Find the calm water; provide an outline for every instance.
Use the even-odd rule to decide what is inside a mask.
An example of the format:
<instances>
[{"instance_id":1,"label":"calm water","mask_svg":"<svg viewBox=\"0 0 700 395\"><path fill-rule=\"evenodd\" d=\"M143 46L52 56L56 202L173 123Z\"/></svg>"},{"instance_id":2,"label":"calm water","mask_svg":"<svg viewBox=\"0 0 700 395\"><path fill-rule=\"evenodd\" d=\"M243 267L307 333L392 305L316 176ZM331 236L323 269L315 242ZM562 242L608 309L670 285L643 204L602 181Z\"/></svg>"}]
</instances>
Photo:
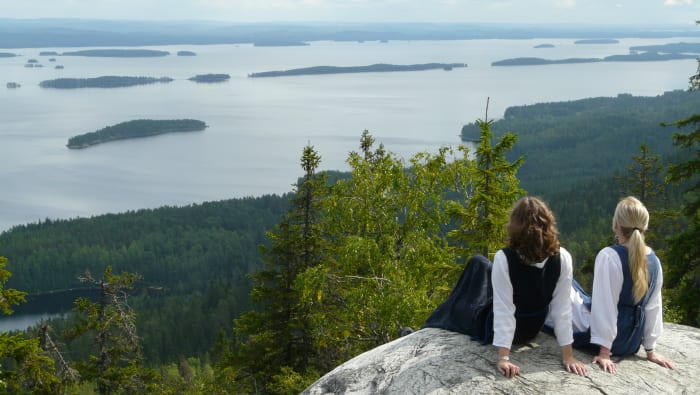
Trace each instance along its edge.
<instances>
[{"instance_id":1,"label":"calm water","mask_svg":"<svg viewBox=\"0 0 700 395\"><path fill-rule=\"evenodd\" d=\"M347 169L344 161L349 151L357 149L361 133L366 128L388 149L406 158L419 151L434 151L442 145L458 145L461 125L484 117L486 101L490 96L489 118L499 118L508 106L630 93L636 95L658 95L667 90L687 88L687 77L697 68L694 60L639 63L612 63L518 67L490 67L491 61L520 56L536 56L554 59L573 57L597 57L627 53L629 46L693 40L685 38L664 40L625 40L613 45L574 45L572 40L503 40L379 42L315 42L305 47L254 47L250 45L177 46L147 47L170 51L170 57L125 59L113 58L57 57L55 63L37 55L43 50L67 51L75 48L58 48L3 50L23 54L15 58L0 58L0 232L16 225L48 218L66 218L273 193L285 193L300 174L299 159L304 145L311 142L321 154L325 169ZM69 137L137 118L165 119L196 118L210 125L204 132L168 135L105 144L82 150L68 150L65 145ZM464 62L469 68L415 72L328 75L251 79L248 73L320 65L364 65L382 62L400 64L439 62ZM60 90L38 88L39 81L62 77L86 78L106 75L173 77L172 83L127 88ZM228 73L232 80L218 84L197 84L186 79L203 73ZM45 67L32 69L23 67L29 58L36 58ZM175 57L177 50L193 50L197 57ZM533 49L543 42L554 43L555 49ZM4 89L9 80L22 84L20 89ZM52 68L57 63L66 66L62 71Z\"/></svg>"}]
</instances>

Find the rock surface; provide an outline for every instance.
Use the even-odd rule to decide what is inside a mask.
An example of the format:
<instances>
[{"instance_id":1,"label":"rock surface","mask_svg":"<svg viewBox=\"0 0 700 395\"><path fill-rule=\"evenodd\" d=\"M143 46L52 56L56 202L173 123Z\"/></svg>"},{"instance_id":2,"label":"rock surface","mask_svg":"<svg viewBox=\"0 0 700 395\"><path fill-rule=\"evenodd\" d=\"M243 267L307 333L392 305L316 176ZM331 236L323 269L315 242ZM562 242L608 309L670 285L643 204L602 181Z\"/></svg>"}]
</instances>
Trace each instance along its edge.
<instances>
[{"instance_id":1,"label":"rock surface","mask_svg":"<svg viewBox=\"0 0 700 395\"><path fill-rule=\"evenodd\" d=\"M471 341L468 336L433 328L423 329L366 352L344 363L318 380L302 393L311 395L326 394L560 394L687 394L700 393L700 374L696 371L700 364L700 329L680 325L665 323L663 333L656 346L657 351L674 362L676 370L667 369L647 361L643 349L636 355L621 359L613 357L618 364L617 374L606 373L592 363L593 354L575 350L576 357L588 366L588 377L580 377L565 371L561 362L560 351L553 336L542 333L529 345L513 347L510 359L521 368L520 375L510 380L500 375L495 368L497 354L494 347Z\"/></svg>"}]
</instances>

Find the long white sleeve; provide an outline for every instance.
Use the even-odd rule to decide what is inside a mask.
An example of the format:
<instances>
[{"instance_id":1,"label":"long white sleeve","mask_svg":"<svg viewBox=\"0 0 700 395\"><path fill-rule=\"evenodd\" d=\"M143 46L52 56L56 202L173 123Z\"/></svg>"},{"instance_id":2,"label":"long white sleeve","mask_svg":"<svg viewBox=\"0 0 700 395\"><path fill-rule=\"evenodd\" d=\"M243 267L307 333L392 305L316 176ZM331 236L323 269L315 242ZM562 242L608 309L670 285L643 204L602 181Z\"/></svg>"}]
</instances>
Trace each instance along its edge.
<instances>
[{"instance_id":1,"label":"long white sleeve","mask_svg":"<svg viewBox=\"0 0 700 395\"><path fill-rule=\"evenodd\" d=\"M654 289L645 308L645 318L643 344L645 349L654 349L656 341L661 334L663 330L662 294L663 278L662 268L659 266L658 274L655 288Z\"/></svg>"},{"instance_id":2,"label":"long white sleeve","mask_svg":"<svg viewBox=\"0 0 700 395\"><path fill-rule=\"evenodd\" d=\"M511 348L516 326L515 313L515 306L513 302L513 289L510 281L507 258L501 249L495 254L492 271L494 325L494 333L493 346ZM555 287L553 298L550 304L550 315L554 322L556 338L560 347L573 343L571 306L570 297L571 283L573 275L571 254L563 248L560 248L561 264L560 276ZM534 265L539 268L543 268L546 260Z\"/></svg>"},{"instance_id":3,"label":"long white sleeve","mask_svg":"<svg viewBox=\"0 0 700 395\"><path fill-rule=\"evenodd\" d=\"M573 343L572 318L572 308L570 298L573 275L573 268L572 259L570 253L562 247L560 247L560 254L561 264L560 275L555 288L550 306L549 314L554 322L554 330L559 346L565 346Z\"/></svg>"},{"instance_id":4,"label":"long white sleeve","mask_svg":"<svg viewBox=\"0 0 700 395\"><path fill-rule=\"evenodd\" d=\"M616 251L610 247L606 247L599 252L595 259L591 314L591 343L610 348L617 334L617 319L618 311L617 307L623 282L623 276L621 262Z\"/></svg>"},{"instance_id":5,"label":"long white sleeve","mask_svg":"<svg viewBox=\"0 0 700 395\"><path fill-rule=\"evenodd\" d=\"M498 250L495 255L492 270L493 305L494 321L494 334L493 345L499 347L504 347L510 349L514 336L516 323L514 314L515 312L515 306L513 303L513 289L510 281L507 258L502 250Z\"/></svg>"}]
</instances>

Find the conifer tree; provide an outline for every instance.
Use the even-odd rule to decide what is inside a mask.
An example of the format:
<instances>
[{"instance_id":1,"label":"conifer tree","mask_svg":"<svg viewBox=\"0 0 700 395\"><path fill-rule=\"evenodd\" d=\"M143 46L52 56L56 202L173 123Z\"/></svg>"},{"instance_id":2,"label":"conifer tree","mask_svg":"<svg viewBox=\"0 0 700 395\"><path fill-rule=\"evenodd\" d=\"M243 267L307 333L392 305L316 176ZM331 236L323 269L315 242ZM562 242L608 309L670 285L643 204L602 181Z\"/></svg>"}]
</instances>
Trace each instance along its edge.
<instances>
[{"instance_id":1,"label":"conifer tree","mask_svg":"<svg viewBox=\"0 0 700 395\"><path fill-rule=\"evenodd\" d=\"M700 327L700 308L697 302L700 297L700 237L700 112L690 116L686 119L674 123L680 130L673 135L674 144L688 155L686 161L672 165L669 170L669 181L674 182L684 182L689 185L685 193L686 200L682 209L687 225L683 231L671 238L669 247L668 258L670 265L665 265L668 269L664 283L676 285L670 291L671 303L680 309L682 323ZM700 58L698 64L696 73L690 77L690 88L691 94L697 94L700 89Z\"/></svg>"},{"instance_id":2,"label":"conifer tree","mask_svg":"<svg viewBox=\"0 0 700 395\"><path fill-rule=\"evenodd\" d=\"M295 284L298 274L310 267L318 265L323 256L323 243L320 224L320 204L326 193L326 176L317 173L320 157L311 145L307 145L302 152L301 166L304 171L303 178L297 185L291 208L274 230L267 234L271 246L262 249L266 261L263 270L253 275L254 287L250 297L259 309L248 313L235 320L236 350L230 361L234 368L239 390L267 393L284 392L285 385L278 385L280 381L284 382L287 376L310 377L300 381L310 383L317 378L312 362L313 350L307 309L300 303ZM300 387L286 390L291 393L302 391L306 385L299 383Z\"/></svg>"},{"instance_id":3,"label":"conifer tree","mask_svg":"<svg viewBox=\"0 0 700 395\"><path fill-rule=\"evenodd\" d=\"M446 148L435 154L420 153L413 157L409 166L384 148L382 144L375 148L373 137L366 130L360 139L360 152L351 152L347 160L352 177L336 181L325 203L324 233L327 240L326 253L321 265L307 269L298 282L303 291L301 299L310 310L319 369L323 372L359 353L396 338L403 327L419 327L444 293L447 284L451 284L458 269L443 233L449 219L445 211L445 196L458 177L467 178L446 160L451 151Z\"/></svg>"},{"instance_id":4,"label":"conifer tree","mask_svg":"<svg viewBox=\"0 0 700 395\"><path fill-rule=\"evenodd\" d=\"M525 192L518 185L517 172L523 161L522 157L512 162L507 161L506 153L511 150L517 140L517 136L510 133L504 134L496 144L491 144L493 135L490 129L492 121L484 120L475 121L480 129L480 137L476 152L476 162L475 179L464 206L458 205L452 205L451 212L460 224L459 228L449 234L459 243L464 258L479 253L492 260L492 254L504 245L507 236L505 226L508 220L509 211L514 202Z\"/></svg>"},{"instance_id":5,"label":"conifer tree","mask_svg":"<svg viewBox=\"0 0 700 395\"><path fill-rule=\"evenodd\" d=\"M118 275L113 274L111 266L108 266L100 279L94 279L90 273L79 279L83 282L99 288L99 300L94 302L88 298L77 298L73 311L80 313L78 322L75 327L68 331L69 339L84 335L94 336L95 353L89 356L87 361L76 362L83 382L93 383L99 394L136 394L149 392L155 375L144 367L139 338L136 332L136 315L128 303L128 292L132 290L134 282L141 278L138 274L124 272Z\"/></svg>"},{"instance_id":6,"label":"conifer tree","mask_svg":"<svg viewBox=\"0 0 700 395\"><path fill-rule=\"evenodd\" d=\"M60 379L55 373L54 362L40 347L38 338L26 338L24 333L11 334L3 331L0 335L0 359L2 363L0 367L0 393L17 393L46 394L61 393L65 388ZM6 257L0 257L0 309L4 315L12 314L12 306L24 302L26 293L13 289L4 287L12 273L5 269L7 262Z\"/></svg>"}]
</instances>

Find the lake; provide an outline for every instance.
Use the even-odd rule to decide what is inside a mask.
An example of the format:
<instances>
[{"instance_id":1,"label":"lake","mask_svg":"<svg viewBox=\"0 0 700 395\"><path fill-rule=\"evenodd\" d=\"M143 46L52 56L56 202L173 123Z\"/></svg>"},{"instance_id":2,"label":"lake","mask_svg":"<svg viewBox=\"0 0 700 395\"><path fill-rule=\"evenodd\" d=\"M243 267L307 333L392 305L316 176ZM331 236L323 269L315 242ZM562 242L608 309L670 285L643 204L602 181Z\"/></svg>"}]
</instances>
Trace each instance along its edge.
<instances>
[{"instance_id":1,"label":"lake","mask_svg":"<svg viewBox=\"0 0 700 395\"><path fill-rule=\"evenodd\" d=\"M304 146L309 142L322 155L322 168L345 170L347 153L358 148L360 135L366 129L389 150L407 159L418 151L435 151L442 145L458 145L462 125L484 117L489 97L488 119L499 118L508 106L624 94L652 96L673 89L687 89L688 76L696 70L696 60L657 62L627 62L491 68L490 62L525 55L556 59L575 57L598 57L629 53L629 46L698 40L680 37L676 39L623 39L616 45L575 45L573 39L355 42L312 42L310 46L284 47L255 47L251 45L202 45L143 47L169 51L170 56L154 58L100 58L55 56L56 62L49 62L50 56L39 56L39 51L71 51L79 48L41 48L2 50L23 56L0 59L0 230L44 219L83 217L129 210L287 192L302 173L298 163ZM139 118L162 119L194 118L208 123L206 131L113 142L81 150L66 149L67 138L121 122ZM247 78L248 73L322 65L359 66L377 63L412 64L432 62L469 64L467 68L413 72L345 74L268 78ZM87 78L107 75L173 77L174 82L126 88L57 90L39 88L39 81L62 77ZM186 78L207 73L230 73L230 81L214 84L193 83ZM42 68L23 67L29 58L37 59ZM176 57L178 50L195 51L196 57ZM534 49L534 45L551 42L556 48ZM7 81L22 84L19 89L4 89Z\"/></svg>"}]
</instances>

